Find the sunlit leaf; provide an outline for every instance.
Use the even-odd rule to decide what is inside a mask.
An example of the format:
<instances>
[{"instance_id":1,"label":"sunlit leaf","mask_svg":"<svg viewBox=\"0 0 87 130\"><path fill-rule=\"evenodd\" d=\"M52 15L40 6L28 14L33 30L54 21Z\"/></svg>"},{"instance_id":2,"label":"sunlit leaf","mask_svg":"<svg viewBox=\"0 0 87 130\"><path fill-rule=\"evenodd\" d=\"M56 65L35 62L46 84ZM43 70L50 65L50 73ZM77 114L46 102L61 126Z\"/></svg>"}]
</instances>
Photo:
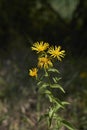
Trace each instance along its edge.
<instances>
[{"instance_id":1,"label":"sunlit leaf","mask_svg":"<svg viewBox=\"0 0 87 130\"><path fill-rule=\"evenodd\" d=\"M50 72L54 72L59 73L59 71L57 69L53 68L49 68L48 71Z\"/></svg>"},{"instance_id":2,"label":"sunlit leaf","mask_svg":"<svg viewBox=\"0 0 87 130\"><path fill-rule=\"evenodd\" d=\"M51 91L47 90L45 92L46 94L50 94L51 95L52 94Z\"/></svg>"},{"instance_id":3,"label":"sunlit leaf","mask_svg":"<svg viewBox=\"0 0 87 130\"><path fill-rule=\"evenodd\" d=\"M48 122L49 124L49 128L51 125L53 116L54 112L55 111L51 108L50 107L49 114Z\"/></svg>"},{"instance_id":4,"label":"sunlit leaf","mask_svg":"<svg viewBox=\"0 0 87 130\"><path fill-rule=\"evenodd\" d=\"M47 95L49 99L50 103L51 101L52 103L53 99L51 95Z\"/></svg>"},{"instance_id":5,"label":"sunlit leaf","mask_svg":"<svg viewBox=\"0 0 87 130\"><path fill-rule=\"evenodd\" d=\"M52 118L54 110L55 109L50 108L49 113L49 118Z\"/></svg>"},{"instance_id":6,"label":"sunlit leaf","mask_svg":"<svg viewBox=\"0 0 87 130\"><path fill-rule=\"evenodd\" d=\"M51 84L50 87L53 88L58 88L64 93L65 93L64 89L60 86L62 85L56 84Z\"/></svg>"},{"instance_id":7,"label":"sunlit leaf","mask_svg":"<svg viewBox=\"0 0 87 130\"><path fill-rule=\"evenodd\" d=\"M39 87L39 91L43 90L44 89L48 86L50 85L47 83L45 83L40 86Z\"/></svg>"},{"instance_id":8,"label":"sunlit leaf","mask_svg":"<svg viewBox=\"0 0 87 130\"><path fill-rule=\"evenodd\" d=\"M57 98L53 97L53 102L57 104L59 107L64 108L64 107L61 101Z\"/></svg>"},{"instance_id":9,"label":"sunlit leaf","mask_svg":"<svg viewBox=\"0 0 87 130\"><path fill-rule=\"evenodd\" d=\"M56 112L60 109L58 108L62 108L61 107L58 103L55 107L54 111Z\"/></svg>"},{"instance_id":10,"label":"sunlit leaf","mask_svg":"<svg viewBox=\"0 0 87 130\"><path fill-rule=\"evenodd\" d=\"M63 101L62 104L65 105L69 105L71 103Z\"/></svg>"},{"instance_id":11,"label":"sunlit leaf","mask_svg":"<svg viewBox=\"0 0 87 130\"><path fill-rule=\"evenodd\" d=\"M48 83L44 83L44 84L40 86L43 88L44 88L50 85Z\"/></svg>"},{"instance_id":12,"label":"sunlit leaf","mask_svg":"<svg viewBox=\"0 0 87 130\"><path fill-rule=\"evenodd\" d=\"M55 83L56 83L62 78L54 77L53 77L54 84Z\"/></svg>"}]
</instances>

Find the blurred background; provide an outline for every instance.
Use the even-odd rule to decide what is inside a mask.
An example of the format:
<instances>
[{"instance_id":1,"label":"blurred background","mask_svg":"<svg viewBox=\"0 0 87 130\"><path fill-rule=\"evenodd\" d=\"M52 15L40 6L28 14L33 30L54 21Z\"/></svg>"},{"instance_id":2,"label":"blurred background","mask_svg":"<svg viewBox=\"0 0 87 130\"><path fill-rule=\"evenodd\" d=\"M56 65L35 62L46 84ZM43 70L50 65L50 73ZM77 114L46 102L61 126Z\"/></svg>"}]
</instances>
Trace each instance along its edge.
<instances>
[{"instance_id":1,"label":"blurred background","mask_svg":"<svg viewBox=\"0 0 87 130\"><path fill-rule=\"evenodd\" d=\"M67 108L64 113L67 119L71 120L71 121L78 130L87 130L87 45L86 47L87 41L87 0L21 0L0 0L0 130L35 130L35 126L37 113L36 114L37 95L36 88L32 80L28 75L29 68L33 67L36 62L36 58L35 54L31 52L31 47L34 42L38 41L42 41L50 43L50 45L61 45L64 50L66 50L66 55L64 59L61 63L56 63L56 66L60 71L62 79L60 83L64 88L66 92L64 95L58 94L60 93L55 92L55 95L60 96L62 100L68 100L71 104ZM42 124L39 128L45 130ZM45 109L45 105L43 104L42 112ZM65 130L64 128L61 130Z\"/></svg>"}]
</instances>

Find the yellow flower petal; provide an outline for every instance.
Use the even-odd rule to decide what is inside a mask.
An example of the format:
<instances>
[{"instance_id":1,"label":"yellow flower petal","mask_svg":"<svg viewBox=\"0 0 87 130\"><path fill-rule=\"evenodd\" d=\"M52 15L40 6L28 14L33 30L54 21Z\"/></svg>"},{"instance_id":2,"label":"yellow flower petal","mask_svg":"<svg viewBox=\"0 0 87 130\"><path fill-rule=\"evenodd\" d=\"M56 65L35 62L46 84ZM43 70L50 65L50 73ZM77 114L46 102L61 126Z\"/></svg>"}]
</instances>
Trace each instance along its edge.
<instances>
[{"instance_id":1,"label":"yellow flower petal","mask_svg":"<svg viewBox=\"0 0 87 130\"><path fill-rule=\"evenodd\" d=\"M37 53L41 52L45 50L49 47L49 44L45 42L45 44L42 40L39 44L39 42L34 43L32 47L31 46L32 50L37 51Z\"/></svg>"},{"instance_id":2,"label":"yellow flower petal","mask_svg":"<svg viewBox=\"0 0 87 130\"><path fill-rule=\"evenodd\" d=\"M81 78L87 78L87 72L81 72L80 75Z\"/></svg>"},{"instance_id":3,"label":"yellow flower petal","mask_svg":"<svg viewBox=\"0 0 87 130\"><path fill-rule=\"evenodd\" d=\"M37 68L33 68L29 70L29 75L33 77L37 77L38 68L37 70Z\"/></svg>"},{"instance_id":4,"label":"yellow flower petal","mask_svg":"<svg viewBox=\"0 0 87 130\"><path fill-rule=\"evenodd\" d=\"M42 57L38 58L38 67L42 68L42 67L46 69L48 69L48 68L53 66L53 64L49 58L45 57Z\"/></svg>"},{"instance_id":5,"label":"yellow flower petal","mask_svg":"<svg viewBox=\"0 0 87 130\"><path fill-rule=\"evenodd\" d=\"M58 46L53 47L53 46L49 48L48 53L52 56L50 57L56 58L61 61L61 58L64 58L65 54L65 50L61 50L61 46L56 47Z\"/></svg>"}]
</instances>

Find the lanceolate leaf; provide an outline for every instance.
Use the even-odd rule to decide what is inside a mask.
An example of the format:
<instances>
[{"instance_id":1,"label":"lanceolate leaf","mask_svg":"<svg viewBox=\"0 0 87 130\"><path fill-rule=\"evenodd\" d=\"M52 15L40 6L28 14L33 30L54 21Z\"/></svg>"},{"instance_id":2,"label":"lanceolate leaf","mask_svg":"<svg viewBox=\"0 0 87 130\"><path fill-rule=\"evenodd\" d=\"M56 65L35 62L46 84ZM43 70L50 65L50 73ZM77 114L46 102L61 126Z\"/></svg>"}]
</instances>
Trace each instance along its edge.
<instances>
[{"instance_id":1,"label":"lanceolate leaf","mask_svg":"<svg viewBox=\"0 0 87 130\"><path fill-rule=\"evenodd\" d=\"M52 118L53 117L54 109L52 108L50 108L49 113L49 118Z\"/></svg>"},{"instance_id":2,"label":"lanceolate leaf","mask_svg":"<svg viewBox=\"0 0 87 130\"><path fill-rule=\"evenodd\" d=\"M58 84L51 84L50 87L53 88L58 88L64 93L65 93L64 89Z\"/></svg>"},{"instance_id":3,"label":"lanceolate leaf","mask_svg":"<svg viewBox=\"0 0 87 130\"><path fill-rule=\"evenodd\" d=\"M63 101L62 100L62 104L65 105L69 105L71 103Z\"/></svg>"},{"instance_id":4,"label":"lanceolate leaf","mask_svg":"<svg viewBox=\"0 0 87 130\"><path fill-rule=\"evenodd\" d=\"M51 95L52 94L51 91L47 90L46 89L45 93Z\"/></svg>"},{"instance_id":5,"label":"lanceolate leaf","mask_svg":"<svg viewBox=\"0 0 87 130\"><path fill-rule=\"evenodd\" d=\"M51 92L52 91L47 90L46 89L44 93L48 96L50 102L53 102L53 96Z\"/></svg>"},{"instance_id":6,"label":"lanceolate leaf","mask_svg":"<svg viewBox=\"0 0 87 130\"><path fill-rule=\"evenodd\" d=\"M40 91L45 90L46 87L50 85L47 83L40 82L38 85L39 92Z\"/></svg>"},{"instance_id":7,"label":"lanceolate leaf","mask_svg":"<svg viewBox=\"0 0 87 130\"><path fill-rule=\"evenodd\" d=\"M54 109L54 113L58 112L58 110L62 107L58 104L56 105L55 105ZM57 114L57 116L58 116L58 115Z\"/></svg>"},{"instance_id":8,"label":"lanceolate leaf","mask_svg":"<svg viewBox=\"0 0 87 130\"><path fill-rule=\"evenodd\" d=\"M45 88L50 85L47 83L43 83L45 84L41 85L41 88Z\"/></svg>"},{"instance_id":9,"label":"lanceolate leaf","mask_svg":"<svg viewBox=\"0 0 87 130\"><path fill-rule=\"evenodd\" d=\"M50 108L49 113L48 124L49 122L49 128L51 125L54 113L54 109Z\"/></svg>"},{"instance_id":10,"label":"lanceolate leaf","mask_svg":"<svg viewBox=\"0 0 87 130\"><path fill-rule=\"evenodd\" d=\"M52 103L53 99L51 95L47 95L49 99L50 103L51 101Z\"/></svg>"},{"instance_id":11,"label":"lanceolate leaf","mask_svg":"<svg viewBox=\"0 0 87 130\"><path fill-rule=\"evenodd\" d=\"M59 71L57 69L53 68L49 68L48 71L50 72L54 72L59 73Z\"/></svg>"},{"instance_id":12,"label":"lanceolate leaf","mask_svg":"<svg viewBox=\"0 0 87 130\"><path fill-rule=\"evenodd\" d=\"M62 78L54 77L53 77L54 84L55 83L56 83Z\"/></svg>"},{"instance_id":13,"label":"lanceolate leaf","mask_svg":"<svg viewBox=\"0 0 87 130\"><path fill-rule=\"evenodd\" d=\"M47 84L43 84L40 88L39 86L39 91L43 93L45 92L43 91L45 91L47 86L50 86Z\"/></svg>"},{"instance_id":14,"label":"lanceolate leaf","mask_svg":"<svg viewBox=\"0 0 87 130\"><path fill-rule=\"evenodd\" d=\"M53 97L53 102L57 104L59 107L64 108L64 107L61 101L57 98Z\"/></svg>"},{"instance_id":15,"label":"lanceolate leaf","mask_svg":"<svg viewBox=\"0 0 87 130\"><path fill-rule=\"evenodd\" d=\"M77 130L70 124L72 123L67 122L69 121L63 120L62 121L63 125L69 129L70 130Z\"/></svg>"}]
</instances>

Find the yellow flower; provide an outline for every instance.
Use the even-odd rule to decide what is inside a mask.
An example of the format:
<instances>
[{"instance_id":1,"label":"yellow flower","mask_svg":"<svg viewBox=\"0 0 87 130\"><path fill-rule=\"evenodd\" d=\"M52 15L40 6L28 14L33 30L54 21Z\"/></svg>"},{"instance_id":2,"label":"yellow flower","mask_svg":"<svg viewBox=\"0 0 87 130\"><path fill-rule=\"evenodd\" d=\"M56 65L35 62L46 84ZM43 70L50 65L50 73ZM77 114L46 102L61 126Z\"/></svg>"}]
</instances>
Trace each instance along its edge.
<instances>
[{"instance_id":1,"label":"yellow flower","mask_svg":"<svg viewBox=\"0 0 87 130\"><path fill-rule=\"evenodd\" d=\"M61 61L61 58L64 58L65 54L65 50L61 50L61 46L56 47L58 46L53 47L53 46L49 48L48 53L51 54L51 57L56 58Z\"/></svg>"},{"instance_id":2,"label":"yellow flower","mask_svg":"<svg viewBox=\"0 0 87 130\"><path fill-rule=\"evenodd\" d=\"M34 46L30 48L33 48L31 49L37 51L37 53L41 52L45 50L49 47L49 44L45 42L45 44L43 41L39 42L41 43L37 42L32 45Z\"/></svg>"},{"instance_id":3,"label":"yellow flower","mask_svg":"<svg viewBox=\"0 0 87 130\"><path fill-rule=\"evenodd\" d=\"M33 68L29 70L29 75L33 77L37 77L38 68L37 70L37 68Z\"/></svg>"},{"instance_id":4,"label":"yellow flower","mask_svg":"<svg viewBox=\"0 0 87 130\"><path fill-rule=\"evenodd\" d=\"M81 74L80 72L80 77L83 78L87 78L87 72L82 72Z\"/></svg>"},{"instance_id":5,"label":"yellow flower","mask_svg":"<svg viewBox=\"0 0 87 130\"><path fill-rule=\"evenodd\" d=\"M48 67L52 67L53 65L50 59L46 57L41 57L39 58L38 59L38 67L42 68L43 66L46 70Z\"/></svg>"}]
</instances>

